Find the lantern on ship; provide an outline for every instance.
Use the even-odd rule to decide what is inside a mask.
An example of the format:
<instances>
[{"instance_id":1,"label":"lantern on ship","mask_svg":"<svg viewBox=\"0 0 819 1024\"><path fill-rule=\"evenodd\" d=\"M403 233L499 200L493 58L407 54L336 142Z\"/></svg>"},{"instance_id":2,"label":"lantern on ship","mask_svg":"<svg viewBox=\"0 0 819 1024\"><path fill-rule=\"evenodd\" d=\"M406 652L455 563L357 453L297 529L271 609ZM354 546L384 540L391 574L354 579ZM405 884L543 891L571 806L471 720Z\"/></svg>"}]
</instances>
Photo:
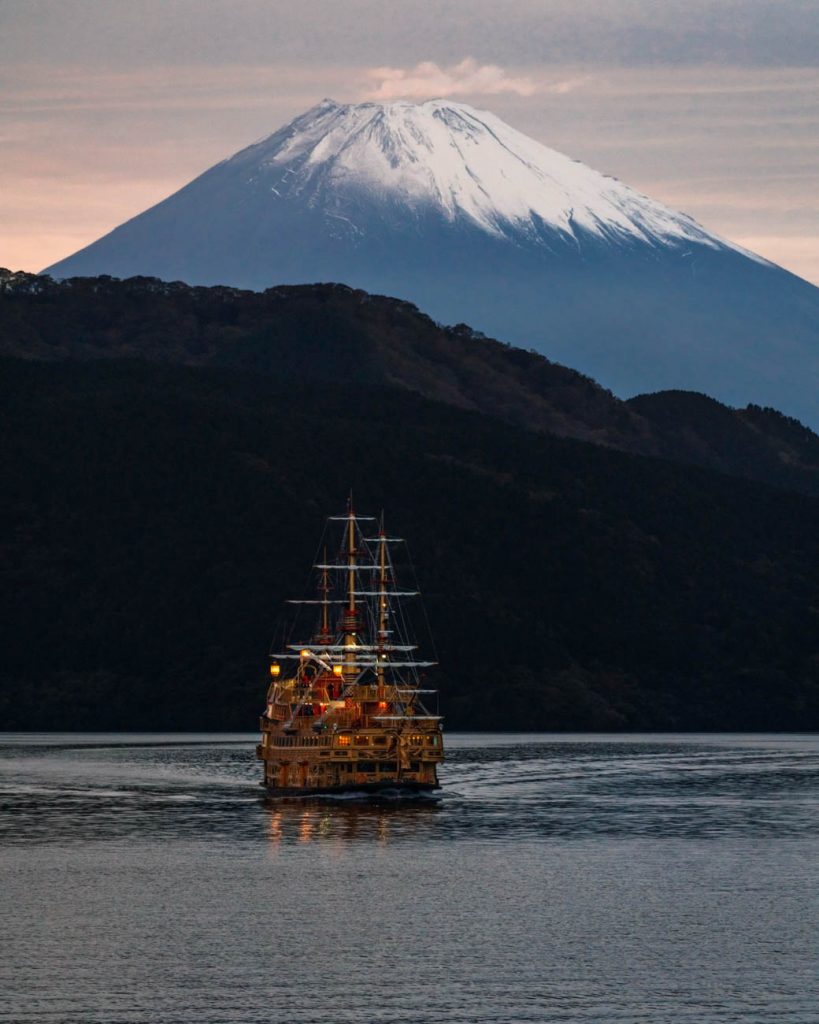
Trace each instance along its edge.
<instances>
[{"instance_id":1,"label":"lantern on ship","mask_svg":"<svg viewBox=\"0 0 819 1024\"><path fill-rule=\"evenodd\" d=\"M281 669L280 665L275 661L270 664L269 672L271 677L275 679L279 677Z\"/></svg>"}]
</instances>

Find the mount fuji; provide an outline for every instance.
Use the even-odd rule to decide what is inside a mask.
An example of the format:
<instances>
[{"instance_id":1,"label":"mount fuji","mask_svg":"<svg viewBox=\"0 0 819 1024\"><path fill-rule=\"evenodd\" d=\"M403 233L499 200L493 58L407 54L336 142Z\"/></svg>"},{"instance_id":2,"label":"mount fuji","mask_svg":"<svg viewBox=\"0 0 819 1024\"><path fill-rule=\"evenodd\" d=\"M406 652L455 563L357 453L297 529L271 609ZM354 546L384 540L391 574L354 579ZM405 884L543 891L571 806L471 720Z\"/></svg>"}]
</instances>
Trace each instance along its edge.
<instances>
[{"instance_id":1,"label":"mount fuji","mask_svg":"<svg viewBox=\"0 0 819 1024\"><path fill-rule=\"evenodd\" d=\"M440 322L466 321L481 331L539 352L591 375L621 396L667 388L703 391L731 404L769 404L819 427L819 289L705 229L693 219L523 135L493 115L450 100L342 105L327 99L269 137L220 162L173 195L44 272L59 278L105 274L122 277L145 275L195 284L223 284L260 290L278 284L333 281L410 300Z\"/></svg>"}]
</instances>

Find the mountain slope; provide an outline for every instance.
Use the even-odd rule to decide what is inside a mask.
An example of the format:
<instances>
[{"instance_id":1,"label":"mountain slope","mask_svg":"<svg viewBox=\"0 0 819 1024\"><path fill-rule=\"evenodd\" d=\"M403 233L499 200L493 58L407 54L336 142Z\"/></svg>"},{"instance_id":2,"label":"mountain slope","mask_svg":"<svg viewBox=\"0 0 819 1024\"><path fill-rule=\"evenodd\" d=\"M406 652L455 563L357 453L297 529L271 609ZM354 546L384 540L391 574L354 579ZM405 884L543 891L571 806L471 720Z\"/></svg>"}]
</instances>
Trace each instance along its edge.
<instances>
[{"instance_id":1,"label":"mountain slope","mask_svg":"<svg viewBox=\"0 0 819 1024\"><path fill-rule=\"evenodd\" d=\"M269 137L210 169L182 190L49 270L57 277L106 273L124 277L141 274L202 284L227 284L260 289L283 283L334 281L411 300L442 322L468 321L481 330L540 351L592 375L621 395L671 388L699 390L736 405L748 401L777 408L819 427L819 289L707 232L694 221L520 134L492 115L452 102L340 105L327 100Z\"/></svg>"},{"instance_id":2,"label":"mountain slope","mask_svg":"<svg viewBox=\"0 0 819 1024\"><path fill-rule=\"evenodd\" d=\"M409 389L437 402L488 415L530 430L597 443L629 452L691 462L808 493L819 493L819 437L795 421L761 408L731 409L700 394L673 392L642 396L625 403L583 375L531 353L479 336L464 324L444 329L407 303L331 285L280 287L261 294L222 288L203 289L151 280L76 279L60 284L46 278L0 272L0 354L39 360L135 358L192 365L233 367L308 388L314 399L342 382Z\"/></svg>"},{"instance_id":3,"label":"mountain slope","mask_svg":"<svg viewBox=\"0 0 819 1024\"><path fill-rule=\"evenodd\" d=\"M266 655L282 601L301 585L326 513L337 508L351 485L362 510L386 508L391 527L409 539L440 657L442 709L449 728L522 729L811 729L819 728L819 665L816 647L819 500L707 471L534 433L383 385L337 384L315 389L232 369L163 365L115 359L66 363L3 360L0 388L4 443L0 460L0 614L6 630L0 662L0 716L6 728L250 729L260 710L265 684Z\"/></svg>"}]
</instances>

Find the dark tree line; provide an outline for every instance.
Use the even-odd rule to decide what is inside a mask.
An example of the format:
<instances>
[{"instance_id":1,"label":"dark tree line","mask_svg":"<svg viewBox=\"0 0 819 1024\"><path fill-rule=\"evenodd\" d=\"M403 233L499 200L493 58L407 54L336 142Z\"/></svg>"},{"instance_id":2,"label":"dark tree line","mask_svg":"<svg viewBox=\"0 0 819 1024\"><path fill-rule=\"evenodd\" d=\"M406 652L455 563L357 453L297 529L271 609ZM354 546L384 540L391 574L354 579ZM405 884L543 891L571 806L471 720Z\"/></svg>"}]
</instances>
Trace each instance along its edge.
<instances>
[{"instance_id":1,"label":"dark tree line","mask_svg":"<svg viewBox=\"0 0 819 1024\"><path fill-rule=\"evenodd\" d=\"M450 729L810 729L819 726L819 541L816 499L698 468L544 435L376 382L312 381L236 369L183 366L114 358L102 361L2 362L1 553L3 633L0 705L2 728L254 729L265 685L266 655L282 600L301 588L326 514L337 510L352 486L361 509L385 509L394 528L409 539L442 665L434 674Z\"/></svg>"}]
</instances>

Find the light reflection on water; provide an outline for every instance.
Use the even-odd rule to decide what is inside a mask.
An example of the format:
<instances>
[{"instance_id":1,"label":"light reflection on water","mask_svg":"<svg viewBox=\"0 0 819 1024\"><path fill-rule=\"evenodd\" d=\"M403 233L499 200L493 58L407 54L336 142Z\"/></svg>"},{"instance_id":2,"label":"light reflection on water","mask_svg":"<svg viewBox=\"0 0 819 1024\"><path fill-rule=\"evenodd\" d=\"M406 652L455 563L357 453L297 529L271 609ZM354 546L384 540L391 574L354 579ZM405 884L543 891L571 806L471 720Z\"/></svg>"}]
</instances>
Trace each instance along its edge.
<instances>
[{"instance_id":1,"label":"light reflection on water","mask_svg":"<svg viewBox=\"0 0 819 1024\"><path fill-rule=\"evenodd\" d=\"M812 893L819 891L819 736L448 736L441 801L270 800L259 786L253 736L16 736L0 734L0 874L5 954L0 959L0 1018L4 1022L193 1022L211 1024L275 1021L442 1022L740 1021L814 1023L819 1019L815 966L819 917Z\"/></svg>"},{"instance_id":2,"label":"light reflection on water","mask_svg":"<svg viewBox=\"0 0 819 1024\"><path fill-rule=\"evenodd\" d=\"M449 738L441 799L375 802L350 795L321 801L265 798L250 737L70 737L65 739L0 737L0 841L7 843L94 841L125 837L224 835L235 841L254 841L275 829L279 841L395 839L458 840L608 836L805 836L819 833L819 820L813 813L819 791L819 738L693 737L490 737L460 735Z\"/></svg>"}]
</instances>

